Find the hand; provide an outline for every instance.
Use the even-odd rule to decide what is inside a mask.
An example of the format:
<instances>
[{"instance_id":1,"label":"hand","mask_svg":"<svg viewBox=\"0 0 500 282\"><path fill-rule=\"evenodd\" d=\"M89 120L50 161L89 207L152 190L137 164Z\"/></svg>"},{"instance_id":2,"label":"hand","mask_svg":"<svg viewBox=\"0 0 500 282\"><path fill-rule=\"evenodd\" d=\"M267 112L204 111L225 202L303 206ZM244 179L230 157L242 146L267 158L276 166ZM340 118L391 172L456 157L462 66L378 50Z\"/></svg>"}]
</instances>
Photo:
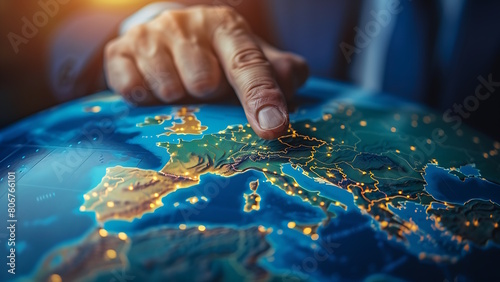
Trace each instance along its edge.
<instances>
[{"instance_id":1,"label":"hand","mask_svg":"<svg viewBox=\"0 0 500 282\"><path fill-rule=\"evenodd\" d=\"M232 92L230 87L234 89L243 107L249 123L253 129L261 138L272 139L281 136L288 128L289 119L286 101L307 78L308 69L304 60L296 55L279 51L256 37L242 17L231 8L222 6L194 6L189 8L165 11L152 21L132 28L124 35L108 43L105 50L105 69L108 85L134 104L150 104L159 100L165 103L174 103L186 97L193 97L199 99L213 99Z\"/></svg>"}]
</instances>

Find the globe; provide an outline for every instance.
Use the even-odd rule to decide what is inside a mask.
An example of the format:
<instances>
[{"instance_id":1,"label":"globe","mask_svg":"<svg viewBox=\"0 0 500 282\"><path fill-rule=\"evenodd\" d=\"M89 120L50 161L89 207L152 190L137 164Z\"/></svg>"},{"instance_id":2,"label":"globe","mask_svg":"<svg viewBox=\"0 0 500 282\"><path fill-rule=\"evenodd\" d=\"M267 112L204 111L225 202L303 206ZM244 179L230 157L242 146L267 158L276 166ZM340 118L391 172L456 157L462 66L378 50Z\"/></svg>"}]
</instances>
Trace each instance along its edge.
<instances>
[{"instance_id":1,"label":"globe","mask_svg":"<svg viewBox=\"0 0 500 282\"><path fill-rule=\"evenodd\" d=\"M500 277L494 266L500 257L500 143L462 124L451 123L439 113L388 95L371 93L337 83L313 78L298 92L298 102L291 109L289 130L277 140L262 140L251 129L240 106L233 104L132 107L112 92L102 92L43 111L3 129L0 136L0 205L4 225L0 239L4 247L2 280L37 281L420 281L497 281Z\"/></svg>"}]
</instances>

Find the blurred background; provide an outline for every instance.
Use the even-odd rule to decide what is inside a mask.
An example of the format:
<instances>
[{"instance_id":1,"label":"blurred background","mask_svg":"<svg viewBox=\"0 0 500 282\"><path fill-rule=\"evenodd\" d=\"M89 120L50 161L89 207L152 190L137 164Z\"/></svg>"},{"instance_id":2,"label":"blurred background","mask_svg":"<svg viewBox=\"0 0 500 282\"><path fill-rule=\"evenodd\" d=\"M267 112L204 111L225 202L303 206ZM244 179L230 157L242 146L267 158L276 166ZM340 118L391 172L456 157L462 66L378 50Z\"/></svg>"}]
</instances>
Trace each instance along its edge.
<instances>
[{"instance_id":1,"label":"blurred background","mask_svg":"<svg viewBox=\"0 0 500 282\"><path fill-rule=\"evenodd\" d=\"M362 1L358 0L318 0L314 1L258 0L186 0L177 2L188 4L202 3L231 5L245 17L258 35L282 49L298 53L308 60L312 75L349 83L373 92L384 92L425 104L443 112L450 111L451 119L460 116L457 106L476 109L462 121L499 140L500 132L495 124L500 120L500 100L497 80L500 83L500 34L497 30L500 25L500 1L440 0L405 1L387 0ZM0 127L4 127L21 118L65 101L105 89L102 67L102 49L106 42L117 36L120 23L152 0L0 0L0 94L2 98L0 105ZM478 87L491 95L477 106L473 104ZM390 19L382 18L389 11Z\"/></svg>"}]
</instances>

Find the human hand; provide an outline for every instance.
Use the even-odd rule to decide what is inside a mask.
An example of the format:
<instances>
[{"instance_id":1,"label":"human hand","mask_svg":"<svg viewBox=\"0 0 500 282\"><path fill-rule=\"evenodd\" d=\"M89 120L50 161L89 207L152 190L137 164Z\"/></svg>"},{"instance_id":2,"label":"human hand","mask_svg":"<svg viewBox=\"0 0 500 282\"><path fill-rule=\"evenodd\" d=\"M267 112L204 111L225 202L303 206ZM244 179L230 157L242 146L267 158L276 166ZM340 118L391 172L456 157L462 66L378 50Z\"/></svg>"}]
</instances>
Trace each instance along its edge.
<instances>
[{"instance_id":1,"label":"human hand","mask_svg":"<svg viewBox=\"0 0 500 282\"><path fill-rule=\"evenodd\" d=\"M108 84L114 90L120 93L133 104L151 104L156 102L173 103L187 97L204 100L219 98L232 92L231 87L240 100L250 125L259 136L266 139L274 139L286 132L289 123L287 101L298 87L307 79L308 69L304 59L296 55L280 51L259 39L253 34L243 17L231 8L222 6L195 6L183 9L165 11L154 19L146 23L132 28L122 36L109 42L105 49L105 72ZM137 95L138 90L142 94L146 95Z\"/></svg>"}]
</instances>

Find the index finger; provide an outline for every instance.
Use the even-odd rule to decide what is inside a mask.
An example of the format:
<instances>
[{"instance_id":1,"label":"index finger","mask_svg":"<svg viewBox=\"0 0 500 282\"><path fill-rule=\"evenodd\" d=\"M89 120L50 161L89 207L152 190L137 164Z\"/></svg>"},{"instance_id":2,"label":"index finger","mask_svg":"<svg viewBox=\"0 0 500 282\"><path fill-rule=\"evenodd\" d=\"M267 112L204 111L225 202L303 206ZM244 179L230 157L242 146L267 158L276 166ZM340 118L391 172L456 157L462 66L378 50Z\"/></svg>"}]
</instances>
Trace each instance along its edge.
<instances>
[{"instance_id":1,"label":"index finger","mask_svg":"<svg viewBox=\"0 0 500 282\"><path fill-rule=\"evenodd\" d=\"M219 14L221 21L213 33L212 42L213 47L220 61L229 82L235 90L244 109L247 118L254 131L261 137L267 139L273 139L279 137L287 130L289 121L286 100L274 77L272 69L270 64L252 35L243 19L234 12L226 8L220 8L224 10Z\"/></svg>"}]
</instances>

